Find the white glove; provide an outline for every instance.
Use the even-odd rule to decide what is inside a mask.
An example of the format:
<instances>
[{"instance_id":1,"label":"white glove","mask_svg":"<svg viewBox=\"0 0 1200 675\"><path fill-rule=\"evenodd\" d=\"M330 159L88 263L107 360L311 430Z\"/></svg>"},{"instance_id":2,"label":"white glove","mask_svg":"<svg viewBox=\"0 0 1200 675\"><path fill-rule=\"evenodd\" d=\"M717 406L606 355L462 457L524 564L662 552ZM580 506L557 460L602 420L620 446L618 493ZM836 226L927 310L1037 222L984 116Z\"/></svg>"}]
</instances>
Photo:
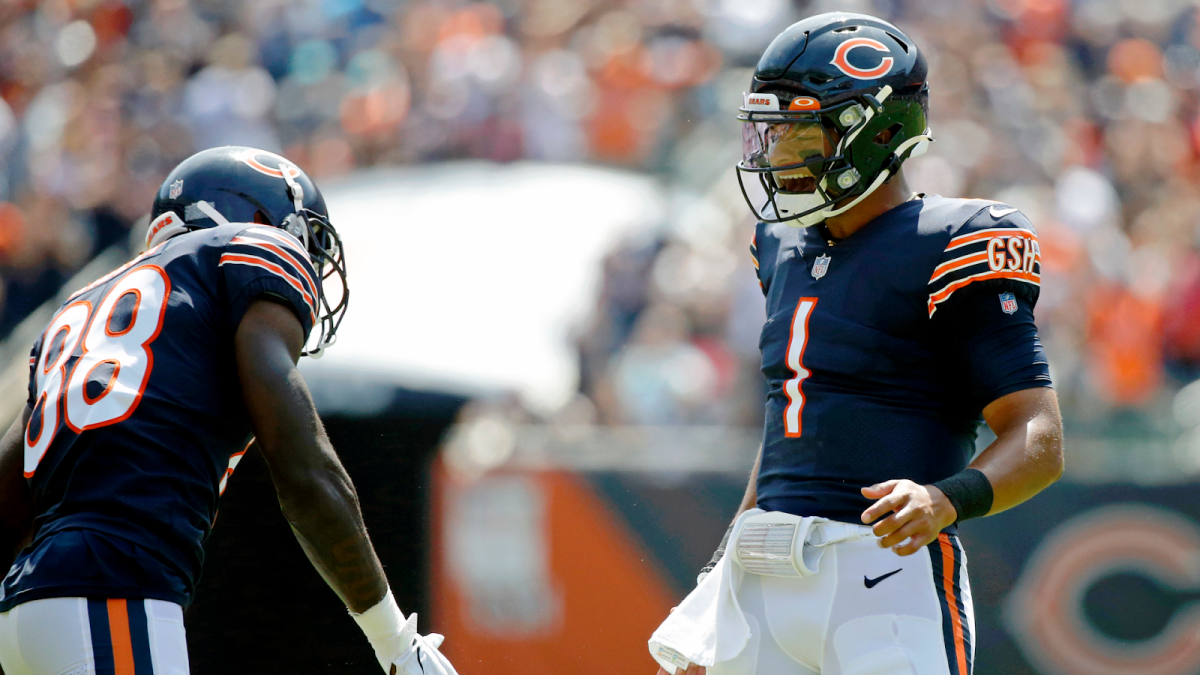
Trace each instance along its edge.
<instances>
[{"instance_id":1,"label":"white glove","mask_svg":"<svg viewBox=\"0 0 1200 675\"><path fill-rule=\"evenodd\" d=\"M457 675L455 669L437 649L444 641L444 636L435 633L424 637L417 633L417 614L412 614L406 620L396 604L390 589L385 598L376 605L362 614L351 614L368 639L384 672L390 675Z\"/></svg>"},{"instance_id":2,"label":"white glove","mask_svg":"<svg viewBox=\"0 0 1200 675\"><path fill-rule=\"evenodd\" d=\"M424 636L417 633L417 617L415 613L409 616L402 631L381 651L377 646L376 654L388 675L457 675L457 672L447 658L438 651L438 647L444 642L444 636L434 633ZM383 659L390 657L398 651L399 655L387 662Z\"/></svg>"}]
</instances>

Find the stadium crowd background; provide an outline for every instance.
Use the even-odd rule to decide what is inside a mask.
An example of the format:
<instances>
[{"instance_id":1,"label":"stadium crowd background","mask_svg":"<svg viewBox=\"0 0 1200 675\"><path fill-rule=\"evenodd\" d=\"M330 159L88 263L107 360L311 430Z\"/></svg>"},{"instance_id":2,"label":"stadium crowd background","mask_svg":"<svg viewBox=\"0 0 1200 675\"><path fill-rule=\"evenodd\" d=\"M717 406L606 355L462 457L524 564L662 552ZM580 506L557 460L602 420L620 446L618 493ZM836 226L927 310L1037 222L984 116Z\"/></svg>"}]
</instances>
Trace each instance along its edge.
<instances>
[{"instance_id":1,"label":"stadium crowd background","mask_svg":"<svg viewBox=\"0 0 1200 675\"><path fill-rule=\"evenodd\" d=\"M757 343L763 308L746 249L753 227L731 181L740 133L734 115L758 53L780 29L807 14L834 9L871 12L896 22L924 48L931 65L933 149L906 167L910 185L925 192L996 199L1022 208L1038 229L1043 252L1043 292L1036 313L1070 425L1176 434L1193 421L1194 411L1176 392L1200 376L1200 12L1187 0L949 0L789 3L784 0L503 0L492 2L349 0L45 0L5 0L0 8L0 331L7 332L101 249L114 244L136 248L147 206L169 168L199 148L234 143L281 151L322 181L371 165L413 164L465 158L600 163L661 175L672 208L659 229L626 240L609 254L593 318L578 329L582 393L571 410L602 423L758 425L762 415Z\"/></svg>"}]
</instances>

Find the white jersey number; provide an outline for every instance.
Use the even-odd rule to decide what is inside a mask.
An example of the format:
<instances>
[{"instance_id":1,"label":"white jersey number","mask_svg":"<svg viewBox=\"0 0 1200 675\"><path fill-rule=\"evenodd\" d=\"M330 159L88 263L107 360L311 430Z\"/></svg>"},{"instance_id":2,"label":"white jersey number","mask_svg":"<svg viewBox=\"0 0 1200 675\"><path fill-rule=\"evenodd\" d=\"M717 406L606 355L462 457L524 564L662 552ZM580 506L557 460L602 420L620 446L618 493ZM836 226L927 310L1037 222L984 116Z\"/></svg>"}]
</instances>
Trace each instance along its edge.
<instances>
[{"instance_id":1,"label":"white jersey number","mask_svg":"<svg viewBox=\"0 0 1200 675\"><path fill-rule=\"evenodd\" d=\"M62 414L64 422L76 433L120 422L132 415L141 400L153 367L153 354L149 346L161 331L171 283L162 267L146 265L131 270L112 286L93 314L90 301L78 301L69 305L56 316L45 332L41 353L35 367L37 394L36 405L25 434L24 453L24 470L26 477L31 477L54 437ZM68 370L67 363L78 347L79 357Z\"/></svg>"},{"instance_id":2,"label":"white jersey number","mask_svg":"<svg viewBox=\"0 0 1200 675\"><path fill-rule=\"evenodd\" d=\"M811 373L803 364L803 357L809 337L808 323L818 299L811 297L802 297L799 301L792 320L787 351L787 365L795 376L784 383L783 389L788 401L784 414L784 424L785 436L791 438L800 437L802 432L802 415L805 399L801 386Z\"/></svg>"}]
</instances>

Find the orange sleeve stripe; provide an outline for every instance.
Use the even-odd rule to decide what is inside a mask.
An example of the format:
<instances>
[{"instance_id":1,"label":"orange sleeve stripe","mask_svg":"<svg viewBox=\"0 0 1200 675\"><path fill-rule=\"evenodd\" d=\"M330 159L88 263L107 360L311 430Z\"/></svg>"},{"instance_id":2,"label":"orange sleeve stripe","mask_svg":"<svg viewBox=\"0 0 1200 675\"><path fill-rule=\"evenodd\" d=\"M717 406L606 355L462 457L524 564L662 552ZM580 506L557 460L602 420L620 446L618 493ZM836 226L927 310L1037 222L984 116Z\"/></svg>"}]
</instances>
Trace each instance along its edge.
<instances>
[{"instance_id":1,"label":"orange sleeve stripe","mask_svg":"<svg viewBox=\"0 0 1200 675\"><path fill-rule=\"evenodd\" d=\"M264 259L253 256L225 253L220 258L219 265L230 264L240 264L258 267L272 272L284 280L302 295L310 311L311 320L315 323L315 312L312 299L299 281L290 275L280 266Z\"/></svg>"},{"instance_id":2,"label":"orange sleeve stripe","mask_svg":"<svg viewBox=\"0 0 1200 675\"><path fill-rule=\"evenodd\" d=\"M300 274L307 283L309 288L315 293L317 288L312 277L305 268L303 264L296 262L293 256L288 254L285 250L274 244L270 243L243 237L235 237L231 243L257 247L267 250L285 260Z\"/></svg>"},{"instance_id":3,"label":"orange sleeve stripe","mask_svg":"<svg viewBox=\"0 0 1200 675\"><path fill-rule=\"evenodd\" d=\"M954 552L948 534L940 533L938 537L942 555L943 585L952 622L952 628L955 653L959 674L964 675L968 674L966 653L962 622L960 615L958 603L954 590L953 576L955 568Z\"/></svg>"},{"instance_id":4,"label":"orange sleeve stripe","mask_svg":"<svg viewBox=\"0 0 1200 675\"><path fill-rule=\"evenodd\" d=\"M931 301L936 304L946 299L956 290L976 281L1004 278L1021 280L1040 285L1040 275L1026 273L1022 271L1002 270L972 276L954 283L930 297Z\"/></svg>"},{"instance_id":5,"label":"orange sleeve stripe","mask_svg":"<svg viewBox=\"0 0 1200 675\"><path fill-rule=\"evenodd\" d=\"M244 233L268 237L281 243L301 256L307 256L308 254L302 247L301 242L284 230L266 226L248 228Z\"/></svg>"},{"instance_id":6,"label":"orange sleeve stripe","mask_svg":"<svg viewBox=\"0 0 1200 675\"><path fill-rule=\"evenodd\" d=\"M987 262L988 258L988 252L984 251L975 254L971 254L960 258L943 263L935 269L929 283L933 283L943 276L947 274L975 264ZM1035 253L1034 257L1034 261L1041 265L1040 253Z\"/></svg>"},{"instance_id":7,"label":"orange sleeve stripe","mask_svg":"<svg viewBox=\"0 0 1200 675\"><path fill-rule=\"evenodd\" d=\"M109 630L114 662L114 675L135 675L135 670L132 641L127 608L125 599L110 599L106 600L109 623Z\"/></svg>"},{"instance_id":8,"label":"orange sleeve stripe","mask_svg":"<svg viewBox=\"0 0 1200 675\"><path fill-rule=\"evenodd\" d=\"M948 251L985 239L996 237L1004 237L1019 236L1032 239L1036 241L1038 237L1034 231L1017 228L995 228L981 231L957 237L951 239L945 250Z\"/></svg>"},{"instance_id":9,"label":"orange sleeve stripe","mask_svg":"<svg viewBox=\"0 0 1200 675\"><path fill-rule=\"evenodd\" d=\"M1019 271L1004 270L997 272L991 272L974 275L950 285L941 291L930 296L928 303L929 316L932 317L936 309L936 305L946 300L957 290L977 281L996 279L1014 279L1027 282L1040 287L1040 275L1027 273Z\"/></svg>"},{"instance_id":10,"label":"orange sleeve stripe","mask_svg":"<svg viewBox=\"0 0 1200 675\"><path fill-rule=\"evenodd\" d=\"M936 268L930 280L931 283L948 273L970 265L988 261L988 255L986 251L983 251L943 263Z\"/></svg>"},{"instance_id":11,"label":"orange sleeve stripe","mask_svg":"<svg viewBox=\"0 0 1200 675\"><path fill-rule=\"evenodd\" d=\"M755 256L751 255L751 259L754 266L756 270L761 268L759 262Z\"/></svg>"}]
</instances>

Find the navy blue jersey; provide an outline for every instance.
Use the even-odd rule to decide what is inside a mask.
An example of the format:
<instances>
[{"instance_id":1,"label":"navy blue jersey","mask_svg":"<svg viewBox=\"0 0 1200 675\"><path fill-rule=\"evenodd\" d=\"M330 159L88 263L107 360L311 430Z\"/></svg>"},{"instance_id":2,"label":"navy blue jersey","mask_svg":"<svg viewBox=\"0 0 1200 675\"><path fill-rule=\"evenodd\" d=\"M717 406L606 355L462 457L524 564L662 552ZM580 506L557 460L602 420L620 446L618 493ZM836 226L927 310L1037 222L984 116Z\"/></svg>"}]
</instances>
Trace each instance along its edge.
<instances>
[{"instance_id":1,"label":"navy blue jersey","mask_svg":"<svg viewBox=\"0 0 1200 675\"><path fill-rule=\"evenodd\" d=\"M21 552L0 587L0 612L33 598L82 596L150 598L188 605L200 574L204 541L212 528L219 496L252 434L240 391L232 338L250 302L265 294L293 309L307 336L316 312L316 274L300 243L281 230L260 225L233 224L180 235L163 243L72 296L57 313L32 351L29 402L32 412L25 436L25 473L32 490L35 512L33 544Z\"/></svg>"},{"instance_id":2,"label":"navy blue jersey","mask_svg":"<svg viewBox=\"0 0 1200 675\"><path fill-rule=\"evenodd\" d=\"M1035 230L1018 210L993 202L930 196L898 206L840 242L824 240L821 228L793 229L784 224L758 224L752 251L767 304L767 320L761 333L762 369L768 381L763 447L757 490L759 507L856 523L869 504L859 489L888 479L909 479L925 485L964 470L972 454L982 408L999 397L1020 389L1050 385L1048 367L1031 314L1039 292L1040 261Z\"/></svg>"}]
</instances>

